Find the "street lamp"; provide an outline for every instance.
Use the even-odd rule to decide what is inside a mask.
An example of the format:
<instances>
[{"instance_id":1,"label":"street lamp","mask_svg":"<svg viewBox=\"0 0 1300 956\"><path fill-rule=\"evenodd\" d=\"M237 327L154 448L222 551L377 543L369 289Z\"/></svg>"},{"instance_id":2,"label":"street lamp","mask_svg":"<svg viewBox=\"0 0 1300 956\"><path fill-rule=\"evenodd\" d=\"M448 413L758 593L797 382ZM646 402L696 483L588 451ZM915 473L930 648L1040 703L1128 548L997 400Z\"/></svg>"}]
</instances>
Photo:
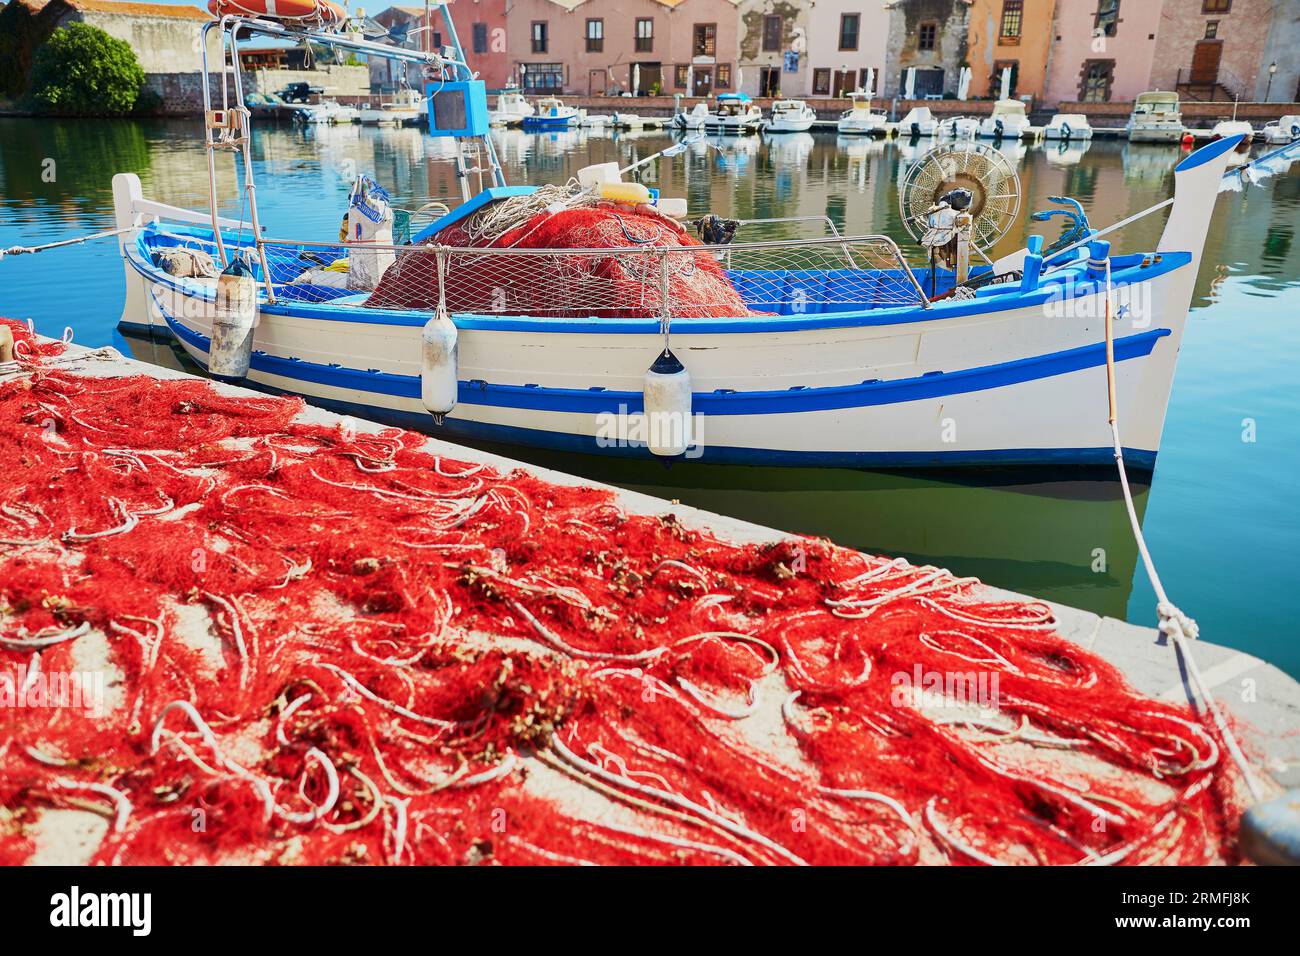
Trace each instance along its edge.
<instances>
[{"instance_id":1,"label":"street lamp","mask_svg":"<svg viewBox=\"0 0 1300 956\"><path fill-rule=\"evenodd\" d=\"M1268 82L1266 86L1265 102L1268 102L1271 92L1271 86L1274 76L1277 71L1277 61L1270 62L1268 69Z\"/></svg>"}]
</instances>

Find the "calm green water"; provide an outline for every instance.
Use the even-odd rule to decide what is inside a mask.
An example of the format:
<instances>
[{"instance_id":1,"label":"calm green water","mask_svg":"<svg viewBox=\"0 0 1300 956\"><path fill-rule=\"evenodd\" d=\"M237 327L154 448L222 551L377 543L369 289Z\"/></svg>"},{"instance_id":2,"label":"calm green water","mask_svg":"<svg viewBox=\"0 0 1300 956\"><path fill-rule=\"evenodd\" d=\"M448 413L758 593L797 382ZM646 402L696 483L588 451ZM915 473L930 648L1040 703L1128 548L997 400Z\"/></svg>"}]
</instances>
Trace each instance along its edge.
<instances>
[{"instance_id":1,"label":"calm green water","mask_svg":"<svg viewBox=\"0 0 1300 956\"><path fill-rule=\"evenodd\" d=\"M1295 365L1300 352L1300 173L1299 169L1248 192L1221 196L1184 344L1161 453L1152 485L1138 489L1144 527L1169 593L1200 622L1204 638L1258 654L1300 677L1300 647L1289 602L1300 584L1294 552L1299 532L1300 414ZM1137 566L1118 490L1109 473L980 472L907 474L798 469L750 469L634 463L496 448L529 460L794 531L825 535L844 544L943 565L999 585L1147 624L1154 623L1154 596ZM46 242L112 226L110 179L116 171L137 171L149 197L192 208L206 203L206 178L196 122L56 122L0 119L0 246ZM689 198L691 209L744 218L828 214L845 230L904 236L897 214L897 180L915 154L906 146L805 134L765 143L755 138L716 149L701 147L646 170L647 183ZM419 131L337 128L259 130L255 142L260 204L271 234L289 239L335 236L352 175L370 171L406 206L457 195L444 149ZM123 339L114 329L121 310L122 271L111 241L0 261L0 314L33 318L41 332L58 336L66 326L86 345L111 343L146 360L175 365L181 360L168 345ZM1108 224L1170 195L1179 149L1099 141L1084 153L1015 149L1027 210L1045 208L1047 195L1073 195L1084 203L1096 225ZM669 144L663 133L594 138L580 132L532 136L510 130L497 143L511 181L560 182L588 163L643 159ZM1121 236L1120 249L1153 248L1162 222L1154 216ZM228 160L219 176L225 196L237 196L237 176ZM1022 243L1028 229L1023 221L1011 229L1002 249ZM1242 440L1248 418L1254 424L1254 441Z\"/></svg>"}]
</instances>

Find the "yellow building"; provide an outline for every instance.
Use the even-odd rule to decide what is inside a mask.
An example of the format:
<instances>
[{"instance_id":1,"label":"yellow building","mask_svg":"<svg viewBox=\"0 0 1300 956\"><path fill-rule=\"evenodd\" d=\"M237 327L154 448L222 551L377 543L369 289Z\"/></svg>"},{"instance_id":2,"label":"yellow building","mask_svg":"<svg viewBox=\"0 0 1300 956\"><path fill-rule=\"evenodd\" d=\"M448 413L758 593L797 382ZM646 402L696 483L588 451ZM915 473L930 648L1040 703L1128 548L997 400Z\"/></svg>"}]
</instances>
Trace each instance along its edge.
<instances>
[{"instance_id":1,"label":"yellow building","mask_svg":"<svg viewBox=\"0 0 1300 956\"><path fill-rule=\"evenodd\" d=\"M1011 68L1011 95L1014 99L1031 94L1037 100L1043 95L1053 28L1056 0L972 0L968 23L968 60L971 72L970 97L998 96L1004 68Z\"/></svg>"}]
</instances>

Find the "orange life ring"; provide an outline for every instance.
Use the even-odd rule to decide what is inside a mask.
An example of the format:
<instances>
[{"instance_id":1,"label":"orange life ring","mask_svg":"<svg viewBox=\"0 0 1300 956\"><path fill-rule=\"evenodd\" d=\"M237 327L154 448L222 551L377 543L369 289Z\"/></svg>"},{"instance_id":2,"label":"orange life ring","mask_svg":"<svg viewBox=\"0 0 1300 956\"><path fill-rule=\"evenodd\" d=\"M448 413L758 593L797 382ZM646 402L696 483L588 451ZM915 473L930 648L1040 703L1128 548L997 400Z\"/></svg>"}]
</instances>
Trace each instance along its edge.
<instances>
[{"instance_id":1,"label":"orange life ring","mask_svg":"<svg viewBox=\"0 0 1300 956\"><path fill-rule=\"evenodd\" d=\"M277 21L322 23L327 26L343 22L347 16L343 8L330 0L209 0L208 9L213 16L246 16Z\"/></svg>"}]
</instances>

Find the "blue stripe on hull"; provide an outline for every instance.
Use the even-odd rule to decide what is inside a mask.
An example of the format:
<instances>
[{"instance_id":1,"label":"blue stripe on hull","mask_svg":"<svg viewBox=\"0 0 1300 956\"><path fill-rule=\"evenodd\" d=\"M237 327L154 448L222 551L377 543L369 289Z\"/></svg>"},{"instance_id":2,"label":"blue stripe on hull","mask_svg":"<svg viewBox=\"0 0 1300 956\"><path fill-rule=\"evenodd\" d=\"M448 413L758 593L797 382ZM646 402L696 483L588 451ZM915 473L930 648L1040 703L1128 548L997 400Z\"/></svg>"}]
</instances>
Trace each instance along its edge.
<instances>
[{"instance_id":1,"label":"blue stripe on hull","mask_svg":"<svg viewBox=\"0 0 1300 956\"><path fill-rule=\"evenodd\" d=\"M1113 450L1107 446L1076 448L1037 448L908 452L790 451L707 445L698 457L674 459L714 464L802 467L888 468L943 468L981 466L1088 466L1113 464ZM313 396L303 396L313 405L339 413L419 431L444 439L466 439L510 445L520 445L564 452L660 461L644 444L601 445L594 437L473 421L448 417L439 427L430 415ZM1154 470L1156 451L1125 448L1125 462L1132 471L1147 472ZM271 393L293 395L297 393L254 381L240 383ZM189 332L185 339L206 339Z\"/></svg>"},{"instance_id":2,"label":"blue stripe on hull","mask_svg":"<svg viewBox=\"0 0 1300 956\"><path fill-rule=\"evenodd\" d=\"M1003 449L936 452L797 452L708 445L697 458L678 457L673 462L697 461L708 464L796 467L878 468L944 468L982 466L1089 466L1114 464L1113 449L1108 446L1087 448ZM336 412L426 433L447 440L464 439L574 453L659 461L667 460L652 454L644 444L602 446L592 437L450 418L438 427L428 415L307 396L309 403ZM1148 472L1154 469L1156 452L1125 448L1125 464L1132 472ZM256 383L263 390L285 394L294 394Z\"/></svg>"},{"instance_id":3,"label":"blue stripe on hull","mask_svg":"<svg viewBox=\"0 0 1300 956\"><path fill-rule=\"evenodd\" d=\"M1099 343L1048 354L952 372L935 372L906 379L864 382L855 385L744 392L696 392L692 400L692 412L708 416L786 414L889 405L1004 387L1105 366L1105 344ZM495 384L477 381L459 382L459 404L585 414L643 412L643 393L597 389L588 390ZM421 392L419 377L325 365L254 352L250 363L254 371L338 388L419 400ZM1117 362L1149 356L1158 340L1170 334L1169 329L1157 329L1118 339L1114 344ZM173 334L192 347L206 353L210 339L176 322L158 306Z\"/></svg>"}]
</instances>

